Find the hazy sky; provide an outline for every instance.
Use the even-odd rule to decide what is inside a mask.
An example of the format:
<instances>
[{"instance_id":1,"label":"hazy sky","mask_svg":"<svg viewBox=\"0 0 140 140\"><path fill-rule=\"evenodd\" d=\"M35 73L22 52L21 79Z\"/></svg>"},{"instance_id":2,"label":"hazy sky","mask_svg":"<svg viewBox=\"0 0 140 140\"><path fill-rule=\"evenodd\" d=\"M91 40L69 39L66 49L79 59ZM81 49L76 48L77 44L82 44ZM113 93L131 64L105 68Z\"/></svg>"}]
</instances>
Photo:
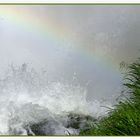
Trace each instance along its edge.
<instances>
[{"instance_id":1,"label":"hazy sky","mask_svg":"<svg viewBox=\"0 0 140 140\"><path fill-rule=\"evenodd\" d=\"M140 47L140 6L64 6L14 6L0 6L0 60L1 74L10 64L19 65L23 63L27 63L37 69L40 68L45 67L49 75L49 79L57 80L61 79L71 81L73 76L75 75L81 85L87 87L88 92L90 97L97 98L105 97L109 98L117 95L120 88L121 81L120 74L117 69L121 61L131 62L138 58L140 53L139 51Z\"/></svg>"}]
</instances>

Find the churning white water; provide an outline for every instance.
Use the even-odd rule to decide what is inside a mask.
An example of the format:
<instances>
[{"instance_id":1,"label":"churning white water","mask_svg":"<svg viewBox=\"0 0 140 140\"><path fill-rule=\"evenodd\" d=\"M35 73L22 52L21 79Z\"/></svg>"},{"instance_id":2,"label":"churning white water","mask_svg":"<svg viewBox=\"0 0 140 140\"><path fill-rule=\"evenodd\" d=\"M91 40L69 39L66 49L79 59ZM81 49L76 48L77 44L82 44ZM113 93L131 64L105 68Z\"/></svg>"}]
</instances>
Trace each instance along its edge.
<instances>
[{"instance_id":1,"label":"churning white water","mask_svg":"<svg viewBox=\"0 0 140 140\"><path fill-rule=\"evenodd\" d=\"M24 64L20 67L15 67L11 66L5 75L5 76L0 79L0 134L7 135L37 135L35 134L42 135L59 135L78 134L79 132L85 125L86 120L84 116L91 116L96 119L100 116L106 115L108 109L102 106L109 106L105 103L101 103L98 101L87 101L86 96L86 88L81 87L79 84L74 84L62 83L58 81L54 82L48 81L47 76L44 72L38 73L33 69L27 68L27 64ZM74 126L74 124L78 124L79 126L78 128Z\"/></svg>"}]
</instances>

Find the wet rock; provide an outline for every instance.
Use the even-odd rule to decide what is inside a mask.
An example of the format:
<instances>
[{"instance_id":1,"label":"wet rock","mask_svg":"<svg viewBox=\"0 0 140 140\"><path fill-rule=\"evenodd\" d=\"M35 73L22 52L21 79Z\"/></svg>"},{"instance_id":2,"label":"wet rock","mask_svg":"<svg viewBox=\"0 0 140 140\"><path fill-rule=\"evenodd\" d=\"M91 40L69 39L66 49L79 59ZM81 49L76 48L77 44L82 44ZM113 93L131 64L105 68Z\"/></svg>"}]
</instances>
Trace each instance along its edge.
<instances>
[{"instance_id":1,"label":"wet rock","mask_svg":"<svg viewBox=\"0 0 140 140\"><path fill-rule=\"evenodd\" d=\"M38 123L30 124L30 132L28 127L28 129L27 130L29 131L27 131L28 135L34 135L32 134L40 136L49 135L78 135L81 129L82 130L87 130L91 127L91 123L95 123L97 120L92 117L87 115L79 114L77 114L71 113L67 115L67 122L62 119L58 119L58 115L56 121L55 118L50 120L48 120L46 119ZM60 120L58 123L57 119L58 120Z\"/></svg>"}]
</instances>

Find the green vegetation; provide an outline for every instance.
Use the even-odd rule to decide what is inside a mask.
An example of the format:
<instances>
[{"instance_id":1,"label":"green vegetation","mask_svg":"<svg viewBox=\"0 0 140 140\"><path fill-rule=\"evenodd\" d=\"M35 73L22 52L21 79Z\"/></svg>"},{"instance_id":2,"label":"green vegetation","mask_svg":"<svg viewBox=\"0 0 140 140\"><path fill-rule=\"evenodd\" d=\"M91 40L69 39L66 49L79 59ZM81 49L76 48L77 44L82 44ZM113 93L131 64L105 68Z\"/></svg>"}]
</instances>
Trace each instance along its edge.
<instances>
[{"instance_id":1,"label":"green vegetation","mask_svg":"<svg viewBox=\"0 0 140 140\"><path fill-rule=\"evenodd\" d=\"M89 130L85 131L81 131L80 135L84 135L103 136L133 136L140 135L140 59L134 63L130 64L128 67L128 71L125 76L125 82L124 86L126 87L126 91L128 95L129 98L120 101L115 107L115 109L111 110L110 111L107 117L103 118L95 125Z\"/></svg>"}]
</instances>

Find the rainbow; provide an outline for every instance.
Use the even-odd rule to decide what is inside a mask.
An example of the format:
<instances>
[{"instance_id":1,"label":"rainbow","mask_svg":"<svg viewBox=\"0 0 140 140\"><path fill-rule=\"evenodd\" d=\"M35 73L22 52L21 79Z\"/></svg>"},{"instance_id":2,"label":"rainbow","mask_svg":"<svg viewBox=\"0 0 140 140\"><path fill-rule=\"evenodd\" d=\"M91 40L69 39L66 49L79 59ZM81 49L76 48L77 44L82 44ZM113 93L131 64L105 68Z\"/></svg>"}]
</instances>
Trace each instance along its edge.
<instances>
[{"instance_id":1,"label":"rainbow","mask_svg":"<svg viewBox=\"0 0 140 140\"><path fill-rule=\"evenodd\" d=\"M37 36L41 38L46 38L47 40L56 42L61 43L63 44L65 41L65 44L72 44L73 46L72 48L79 54L83 57L90 60L92 64L94 62L102 65L105 67L107 67L113 71L115 73L120 74L120 72L118 68L117 69L115 64L114 66L114 62L109 61L109 59L108 58L104 58L101 51L96 52L89 50L85 47L81 47L76 41L76 39L73 35L73 31L72 31L65 26L67 25L58 25L56 19L54 19L46 14L45 19L42 15L40 18L37 18L36 13L34 13L31 9L26 6L22 5L13 6L13 5L9 6L1 5L0 8L0 16L1 18L5 18L8 22L20 27L24 30L30 31L33 34L39 35ZM63 45L61 46L67 48L67 45Z\"/></svg>"}]
</instances>

